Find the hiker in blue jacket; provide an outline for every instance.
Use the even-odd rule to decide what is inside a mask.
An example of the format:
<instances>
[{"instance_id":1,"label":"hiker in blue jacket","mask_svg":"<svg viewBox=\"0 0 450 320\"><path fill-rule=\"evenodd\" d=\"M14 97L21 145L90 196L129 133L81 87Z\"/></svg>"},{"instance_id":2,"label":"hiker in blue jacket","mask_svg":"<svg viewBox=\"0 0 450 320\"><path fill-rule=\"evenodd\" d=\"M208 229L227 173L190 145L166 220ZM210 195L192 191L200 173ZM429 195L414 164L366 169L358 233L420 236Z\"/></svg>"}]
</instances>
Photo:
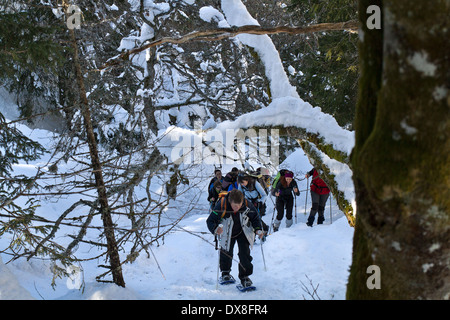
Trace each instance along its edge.
<instances>
[{"instance_id":1,"label":"hiker in blue jacket","mask_svg":"<svg viewBox=\"0 0 450 320\"><path fill-rule=\"evenodd\" d=\"M263 225L263 230L267 233L269 228L262 219L261 211L264 205L267 198L267 195L264 189L254 176L253 177L244 173L240 173L237 179L239 184L237 189L243 192L245 198L249 200L255 207L261 219L262 227Z\"/></svg>"}]
</instances>

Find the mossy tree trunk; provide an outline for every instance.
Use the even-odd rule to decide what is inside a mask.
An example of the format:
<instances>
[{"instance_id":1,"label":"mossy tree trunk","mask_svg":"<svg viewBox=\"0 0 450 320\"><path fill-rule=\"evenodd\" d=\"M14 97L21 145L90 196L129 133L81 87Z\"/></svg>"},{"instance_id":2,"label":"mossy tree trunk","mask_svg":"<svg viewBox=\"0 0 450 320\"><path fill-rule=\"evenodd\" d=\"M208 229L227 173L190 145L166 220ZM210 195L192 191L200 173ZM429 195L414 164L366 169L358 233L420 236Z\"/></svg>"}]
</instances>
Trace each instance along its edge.
<instances>
[{"instance_id":1,"label":"mossy tree trunk","mask_svg":"<svg viewBox=\"0 0 450 320\"><path fill-rule=\"evenodd\" d=\"M355 123L356 143L352 158L357 207L352 266L347 291L347 299L450 299L450 176L449 61L450 1L438 0L432 2L397 0L374 1L359 0L359 11L361 27L360 44L361 77ZM368 29L366 22L371 14L366 13L369 5L378 5L382 10L382 29ZM368 280L374 274L366 270L371 265L379 266L380 289L369 289Z\"/></svg>"}]
</instances>

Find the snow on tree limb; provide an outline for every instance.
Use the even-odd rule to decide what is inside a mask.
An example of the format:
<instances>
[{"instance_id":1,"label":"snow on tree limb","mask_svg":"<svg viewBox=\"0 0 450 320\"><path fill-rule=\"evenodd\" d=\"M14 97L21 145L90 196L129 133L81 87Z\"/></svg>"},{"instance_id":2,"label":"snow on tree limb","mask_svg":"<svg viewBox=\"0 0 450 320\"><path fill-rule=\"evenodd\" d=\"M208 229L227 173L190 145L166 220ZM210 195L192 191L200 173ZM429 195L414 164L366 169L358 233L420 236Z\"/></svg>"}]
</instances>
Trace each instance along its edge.
<instances>
[{"instance_id":1,"label":"snow on tree limb","mask_svg":"<svg viewBox=\"0 0 450 320\"><path fill-rule=\"evenodd\" d=\"M324 113L318 107L314 108L308 103L293 97L285 97L274 100L268 107L245 114L232 121L225 121L217 125L214 129L220 132L225 136L225 130L252 129L279 129L279 136L288 136L297 140L313 166L321 170L324 179L335 197L340 210L345 214L350 225L354 227L356 209L352 178L352 171L349 158L354 145L354 133L340 127L332 116Z\"/></svg>"},{"instance_id":2,"label":"snow on tree limb","mask_svg":"<svg viewBox=\"0 0 450 320\"><path fill-rule=\"evenodd\" d=\"M98 70L103 70L112 66L117 65L129 59L131 55L139 53L153 47L167 43L180 44L192 41L216 41L234 37L240 34L265 35L285 33L294 35L330 31L342 31L357 32L358 28L358 22L353 20L351 21L336 23L323 23L306 26L292 26L264 27L253 25L247 25L239 27L217 28L204 31L195 31L182 36L172 37L166 37L152 41L142 46L125 51L117 56L110 59L102 66Z\"/></svg>"},{"instance_id":3,"label":"snow on tree limb","mask_svg":"<svg viewBox=\"0 0 450 320\"><path fill-rule=\"evenodd\" d=\"M268 107L242 116L235 120L242 127L257 127L262 125L284 127L287 135L297 139L313 165L321 168L323 172L329 172L326 177L335 197L339 197L338 202L339 207L346 215L350 225L353 225L355 208L353 208L354 199L353 192L343 192L342 185L337 182L338 171L344 170L346 176L351 177L352 171L348 165L349 156L354 145L354 133L340 127L331 115L323 113L320 108L316 108L301 99L297 92L295 87L290 84L278 52L272 41L267 35L261 36L244 34L236 36L243 44L255 49L264 65L267 78L270 82L270 88L273 101ZM220 25L258 25L258 21L252 17L241 0L221 0L221 6L227 21L220 21ZM334 30L348 30L351 26L355 30L359 27L355 21L341 24ZM343 163L346 166L336 166L324 160L329 157ZM353 190L352 182L348 187ZM316 31L328 31L324 29Z\"/></svg>"},{"instance_id":4,"label":"snow on tree limb","mask_svg":"<svg viewBox=\"0 0 450 320\"><path fill-rule=\"evenodd\" d=\"M229 129L276 128L284 135L297 139L309 158L315 160L314 164L331 174L326 175L336 197L341 197L344 201L338 201L340 209L346 214L350 224L353 225L354 218L353 197L349 193L343 192L334 177L336 177L335 166L329 167L329 163L323 160L325 156L318 157L313 155L313 149L345 165L344 170L347 176L351 176L352 172L349 166L349 157L354 144L354 133L340 127L332 116L322 112L320 108L314 107L300 98L295 87L291 85L285 71L277 49L268 35L281 33L300 34L340 30L356 32L359 25L357 21L351 21L339 23L325 23L307 26L295 27L282 26L270 28L258 26L258 21L253 18L240 0L221 0L221 8L224 15L212 7L207 9L206 13L216 15L219 28L193 32L182 36L162 38L151 42L145 45L125 51L111 59L100 68L101 70L130 59L133 55L141 53L150 48L167 43L180 44L192 41L215 41L234 37L234 41L254 49L264 67L266 76L269 81L272 101L267 107L241 116L233 121L226 121L218 124L215 130L222 131ZM309 147L309 143L314 144L313 148ZM308 145L302 142L308 140Z\"/></svg>"}]
</instances>

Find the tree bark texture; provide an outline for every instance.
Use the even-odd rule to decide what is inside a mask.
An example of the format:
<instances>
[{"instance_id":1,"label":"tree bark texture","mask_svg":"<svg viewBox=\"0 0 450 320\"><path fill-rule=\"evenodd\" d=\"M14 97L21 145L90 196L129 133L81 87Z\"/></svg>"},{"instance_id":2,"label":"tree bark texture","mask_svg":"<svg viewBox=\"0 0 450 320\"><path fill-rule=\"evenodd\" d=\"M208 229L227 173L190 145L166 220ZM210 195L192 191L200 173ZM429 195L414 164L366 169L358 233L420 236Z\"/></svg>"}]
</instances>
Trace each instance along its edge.
<instances>
[{"instance_id":1,"label":"tree bark texture","mask_svg":"<svg viewBox=\"0 0 450 320\"><path fill-rule=\"evenodd\" d=\"M356 141L351 160L356 194L357 210L353 249L353 259L347 291L347 299L450 299L450 124L449 72L450 50L449 43L450 21L449 1L437 0L432 2L397 0L359 0L360 36L360 58L361 74L355 124ZM382 30L367 28L366 22L370 14L366 13L369 5L378 5L382 10ZM367 284L370 274L366 269L371 265L377 265L381 272L381 289L371 288Z\"/></svg>"}]
</instances>

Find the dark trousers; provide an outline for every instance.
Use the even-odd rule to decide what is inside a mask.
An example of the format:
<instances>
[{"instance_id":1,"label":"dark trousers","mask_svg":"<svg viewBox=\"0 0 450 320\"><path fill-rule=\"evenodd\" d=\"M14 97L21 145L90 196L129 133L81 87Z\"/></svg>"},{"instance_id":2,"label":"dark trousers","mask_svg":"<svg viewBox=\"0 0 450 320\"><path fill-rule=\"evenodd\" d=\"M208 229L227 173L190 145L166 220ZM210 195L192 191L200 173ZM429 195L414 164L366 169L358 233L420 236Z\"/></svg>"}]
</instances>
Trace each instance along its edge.
<instances>
[{"instance_id":1,"label":"dark trousers","mask_svg":"<svg viewBox=\"0 0 450 320\"><path fill-rule=\"evenodd\" d=\"M253 258L251 257L250 252L250 245L243 231L236 238L231 237L230 247L230 251L226 251L221 249L220 258L220 270L223 272L230 272L231 270L234 246L237 241L239 251L238 255L239 259L239 280L249 276L253 273L253 266L251 262Z\"/></svg>"},{"instance_id":2,"label":"dark trousers","mask_svg":"<svg viewBox=\"0 0 450 320\"><path fill-rule=\"evenodd\" d=\"M322 224L325 219L324 216L325 207L329 194L325 194L321 195L311 191L312 205L309 217L308 218L307 224L312 227L313 221L314 223L316 213L318 213L318 217L317 224Z\"/></svg>"},{"instance_id":3,"label":"dark trousers","mask_svg":"<svg viewBox=\"0 0 450 320\"><path fill-rule=\"evenodd\" d=\"M277 216L277 220L281 221L283 219L284 213L284 208L286 208L286 219L291 221L292 217L293 207L294 201L293 197L283 198L279 196L276 201Z\"/></svg>"}]
</instances>

